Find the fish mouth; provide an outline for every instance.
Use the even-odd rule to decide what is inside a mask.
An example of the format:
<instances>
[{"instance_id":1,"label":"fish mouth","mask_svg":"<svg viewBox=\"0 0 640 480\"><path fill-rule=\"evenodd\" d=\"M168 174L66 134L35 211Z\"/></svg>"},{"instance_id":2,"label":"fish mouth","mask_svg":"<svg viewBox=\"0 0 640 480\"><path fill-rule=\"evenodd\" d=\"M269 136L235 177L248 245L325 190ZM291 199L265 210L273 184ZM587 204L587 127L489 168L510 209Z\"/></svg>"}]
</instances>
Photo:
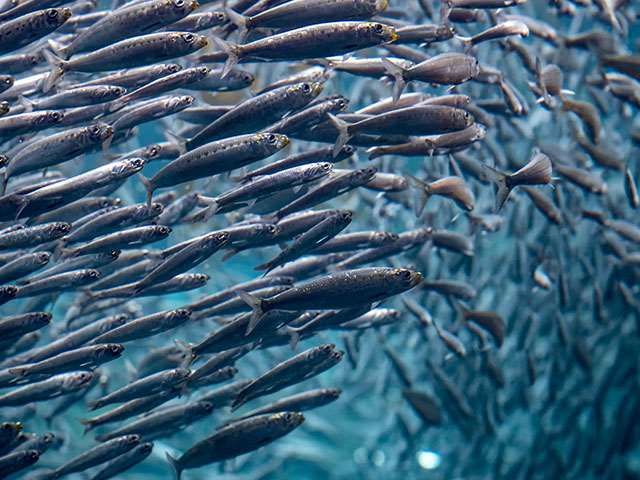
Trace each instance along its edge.
<instances>
[{"instance_id":1,"label":"fish mouth","mask_svg":"<svg viewBox=\"0 0 640 480\"><path fill-rule=\"evenodd\" d=\"M421 283L424 279L422 274L419 272L412 272L410 283L412 287L417 285Z\"/></svg>"},{"instance_id":2,"label":"fish mouth","mask_svg":"<svg viewBox=\"0 0 640 480\"><path fill-rule=\"evenodd\" d=\"M392 29L390 35L390 40L385 43L392 43L398 40L399 38L399 36L395 29Z\"/></svg>"},{"instance_id":3,"label":"fish mouth","mask_svg":"<svg viewBox=\"0 0 640 480\"><path fill-rule=\"evenodd\" d=\"M312 93L314 96L318 96L323 90L323 85L320 83L317 82L313 84L312 89Z\"/></svg>"},{"instance_id":4,"label":"fish mouth","mask_svg":"<svg viewBox=\"0 0 640 480\"><path fill-rule=\"evenodd\" d=\"M189 6L191 10L192 11L196 9L200 6L199 2L196 0L192 0L194 1L190 2Z\"/></svg>"},{"instance_id":5,"label":"fish mouth","mask_svg":"<svg viewBox=\"0 0 640 480\"><path fill-rule=\"evenodd\" d=\"M61 14L62 18L65 20L69 19L72 15L72 11L70 9L66 8L63 8Z\"/></svg>"},{"instance_id":6,"label":"fish mouth","mask_svg":"<svg viewBox=\"0 0 640 480\"><path fill-rule=\"evenodd\" d=\"M114 134L114 130L111 126L107 126L104 130L102 136L102 140L105 140L113 136Z\"/></svg>"},{"instance_id":7,"label":"fish mouth","mask_svg":"<svg viewBox=\"0 0 640 480\"><path fill-rule=\"evenodd\" d=\"M290 140L287 136L281 135L278 142L281 147L282 149L290 144Z\"/></svg>"}]
</instances>

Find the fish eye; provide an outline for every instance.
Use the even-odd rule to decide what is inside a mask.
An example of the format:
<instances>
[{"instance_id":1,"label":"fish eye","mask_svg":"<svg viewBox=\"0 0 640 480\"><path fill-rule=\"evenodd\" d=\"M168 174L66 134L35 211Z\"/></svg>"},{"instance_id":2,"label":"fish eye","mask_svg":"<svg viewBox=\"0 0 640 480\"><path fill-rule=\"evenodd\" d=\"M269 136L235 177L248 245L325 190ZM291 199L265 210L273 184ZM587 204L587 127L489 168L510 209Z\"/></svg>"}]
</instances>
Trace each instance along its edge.
<instances>
[{"instance_id":1,"label":"fish eye","mask_svg":"<svg viewBox=\"0 0 640 480\"><path fill-rule=\"evenodd\" d=\"M268 133L267 138L268 143L273 144L274 144L277 142L277 138L276 135L272 134L269 134Z\"/></svg>"},{"instance_id":2,"label":"fish eye","mask_svg":"<svg viewBox=\"0 0 640 480\"><path fill-rule=\"evenodd\" d=\"M180 66L175 64L173 64L169 66L168 70L172 73L178 72L180 70Z\"/></svg>"},{"instance_id":3,"label":"fish eye","mask_svg":"<svg viewBox=\"0 0 640 480\"><path fill-rule=\"evenodd\" d=\"M384 30L384 26L382 24L378 23L376 23L374 27L375 32L378 33L382 33Z\"/></svg>"},{"instance_id":4,"label":"fish eye","mask_svg":"<svg viewBox=\"0 0 640 480\"><path fill-rule=\"evenodd\" d=\"M54 9L49 9L46 14L48 18L52 19L56 19L58 15L58 11Z\"/></svg>"},{"instance_id":5,"label":"fish eye","mask_svg":"<svg viewBox=\"0 0 640 480\"><path fill-rule=\"evenodd\" d=\"M184 0L174 0L174 6L177 8L181 8L185 6Z\"/></svg>"},{"instance_id":6,"label":"fish eye","mask_svg":"<svg viewBox=\"0 0 640 480\"><path fill-rule=\"evenodd\" d=\"M355 149L353 146L347 145L343 147L343 149L344 153L349 154L350 154L354 153Z\"/></svg>"},{"instance_id":7,"label":"fish eye","mask_svg":"<svg viewBox=\"0 0 640 480\"><path fill-rule=\"evenodd\" d=\"M39 454L38 452L34 450L29 452L29 457L33 459L35 459L39 458Z\"/></svg>"},{"instance_id":8,"label":"fish eye","mask_svg":"<svg viewBox=\"0 0 640 480\"><path fill-rule=\"evenodd\" d=\"M201 73L206 74L209 72L209 68L207 67L201 67L199 70Z\"/></svg>"},{"instance_id":9,"label":"fish eye","mask_svg":"<svg viewBox=\"0 0 640 480\"><path fill-rule=\"evenodd\" d=\"M97 278L99 276L99 272L95 270L91 270L89 273L89 277L93 278Z\"/></svg>"},{"instance_id":10,"label":"fish eye","mask_svg":"<svg viewBox=\"0 0 640 480\"><path fill-rule=\"evenodd\" d=\"M243 76L243 80L249 83L253 82L253 77L250 73L246 72Z\"/></svg>"},{"instance_id":11,"label":"fish eye","mask_svg":"<svg viewBox=\"0 0 640 480\"><path fill-rule=\"evenodd\" d=\"M307 83L303 83L302 86L302 91L305 93L309 93L311 90L311 88L309 84Z\"/></svg>"},{"instance_id":12,"label":"fish eye","mask_svg":"<svg viewBox=\"0 0 640 480\"><path fill-rule=\"evenodd\" d=\"M43 262L48 260L51 254L43 252L38 255L38 260Z\"/></svg>"},{"instance_id":13,"label":"fish eye","mask_svg":"<svg viewBox=\"0 0 640 480\"><path fill-rule=\"evenodd\" d=\"M188 43L193 43L195 39L195 37L194 35L190 33L187 33L182 35L183 39Z\"/></svg>"},{"instance_id":14,"label":"fish eye","mask_svg":"<svg viewBox=\"0 0 640 480\"><path fill-rule=\"evenodd\" d=\"M397 274L400 278L405 280L410 278L411 276L411 272L407 270L399 270L397 273Z\"/></svg>"},{"instance_id":15,"label":"fish eye","mask_svg":"<svg viewBox=\"0 0 640 480\"><path fill-rule=\"evenodd\" d=\"M51 119L56 122L61 120L62 118L62 114L59 112L53 112L51 115Z\"/></svg>"},{"instance_id":16,"label":"fish eye","mask_svg":"<svg viewBox=\"0 0 640 480\"><path fill-rule=\"evenodd\" d=\"M90 127L90 133L95 136L99 135L100 131L100 128L96 125L94 125Z\"/></svg>"},{"instance_id":17,"label":"fish eye","mask_svg":"<svg viewBox=\"0 0 640 480\"><path fill-rule=\"evenodd\" d=\"M215 12L214 14L215 18L219 21L224 21L226 20L226 16L225 13L221 12Z\"/></svg>"}]
</instances>

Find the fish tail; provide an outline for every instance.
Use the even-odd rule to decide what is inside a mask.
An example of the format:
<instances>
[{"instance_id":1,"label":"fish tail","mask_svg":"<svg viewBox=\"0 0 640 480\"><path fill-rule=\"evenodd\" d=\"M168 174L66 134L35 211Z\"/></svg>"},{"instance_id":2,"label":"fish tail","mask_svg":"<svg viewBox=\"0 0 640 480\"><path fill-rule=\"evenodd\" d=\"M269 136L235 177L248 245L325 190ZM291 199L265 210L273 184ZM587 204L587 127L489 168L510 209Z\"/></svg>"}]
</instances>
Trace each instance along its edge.
<instances>
[{"instance_id":1,"label":"fish tail","mask_svg":"<svg viewBox=\"0 0 640 480\"><path fill-rule=\"evenodd\" d=\"M167 452L165 455L168 462L171 467L173 472L174 472L176 480L180 480L181 476L182 470L177 459L173 457Z\"/></svg>"},{"instance_id":2,"label":"fish tail","mask_svg":"<svg viewBox=\"0 0 640 480\"><path fill-rule=\"evenodd\" d=\"M67 248L61 247L55 251L54 250L54 255L57 251L58 258L57 256L57 260L62 260L70 258L75 256L76 252L77 251L73 248Z\"/></svg>"},{"instance_id":3,"label":"fish tail","mask_svg":"<svg viewBox=\"0 0 640 480\"><path fill-rule=\"evenodd\" d=\"M226 8L225 12L230 22L237 28L238 32L238 43L244 43L248 34L248 30L249 26L248 18L230 8Z\"/></svg>"},{"instance_id":4,"label":"fish tail","mask_svg":"<svg viewBox=\"0 0 640 480\"><path fill-rule=\"evenodd\" d=\"M111 135L103 141L101 147L102 153L106 154L108 151L111 145L114 138L114 135Z\"/></svg>"},{"instance_id":5,"label":"fish tail","mask_svg":"<svg viewBox=\"0 0 640 480\"><path fill-rule=\"evenodd\" d=\"M177 134L167 129L165 132L166 137L172 142L175 143L178 148L179 153L182 154L186 153L187 149L187 144L186 140Z\"/></svg>"},{"instance_id":6,"label":"fish tail","mask_svg":"<svg viewBox=\"0 0 640 480\"><path fill-rule=\"evenodd\" d=\"M234 400L231 405L231 412L235 411L247 402L247 400L241 391L238 395Z\"/></svg>"},{"instance_id":7,"label":"fish tail","mask_svg":"<svg viewBox=\"0 0 640 480\"><path fill-rule=\"evenodd\" d=\"M473 47L473 38L471 37L467 37L458 35L454 35L454 37L465 45L465 51L467 51Z\"/></svg>"},{"instance_id":8,"label":"fish tail","mask_svg":"<svg viewBox=\"0 0 640 480\"><path fill-rule=\"evenodd\" d=\"M35 104L31 100L27 98L22 95L18 96L18 101L23 108L25 112L32 112L34 108L33 105Z\"/></svg>"},{"instance_id":9,"label":"fish tail","mask_svg":"<svg viewBox=\"0 0 640 480\"><path fill-rule=\"evenodd\" d=\"M246 335L250 334L255 328L260 320L261 320L265 313L264 309L263 300L256 296L241 290L237 292L237 293L240 298L253 310L253 314L250 320L247 328Z\"/></svg>"},{"instance_id":10,"label":"fish tail","mask_svg":"<svg viewBox=\"0 0 640 480\"><path fill-rule=\"evenodd\" d=\"M45 424L46 422L47 429L51 429L51 428L53 424L54 417L50 415L49 414L46 418L45 416ZM53 474L54 473L50 474L53 475ZM49 477L52 478L54 477Z\"/></svg>"},{"instance_id":11,"label":"fish tail","mask_svg":"<svg viewBox=\"0 0 640 480\"><path fill-rule=\"evenodd\" d=\"M484 168L488 175L491 182L495 184L497 188L496 194L496 198L495 207L496 212L500 211L507 199L511 191L507 183L508 176L504 173L496 169L485 164L483 164Z\"/></svg>"},{"instance_id":12,"label":"fish tail","mask_svg":"<svg viewBox=\"0 0 640 480\"><path fill-rule=\"evenodd\" d=\"M69 56L69 52L68 48L63 45L55 40L49 39L47 42L48 46L53 53L61 59L68 60Z\"/></svg>"},{"instance_id":13,"label":"fish tail","mask_svg":"<svg viewBox=\"0 0 640 480\"><path fill-rule=\"evenodd\" d=\"M63 251L65 248L68 242L69 241L67 236L60 238L53 250L52 255L53 260L59 260L62 256Z\"/></svg>"},{"instance_id":14,"label":"fish tail","mask_svg":"<svg viewBox=\"0 0 640 480\"><path fill-rule=\"evenodd\" d=\"M145 189L147 193L146 198L147 202L147 206L151 207L152 203L152 198L154 189L152 184L150 180L143 175L139 173L139 177L142 182Z\"/></svg>"},{"instance_id":15,"label":"fish tail","mask_svg":"<svg viewBox=\"0 0 640 480\"><path fill-rule=\"evenodd\" d=\"M235 66L239 61L239 57L241 52L241 48L240 46L223 40L217 37L212 37L213 43L222 51L227 54L227 59L223 68L221 78L224 79Z\"/></svg>"},{"instance_id":16,"label":"fish tail","mask_svg":"<svg viewBox=\"0 0 640 480\"><path fill-rule=\"evenodd\" d=\"M548 92L545 84L542 77L542 67L541 62L539 57L536 57L535 67L536 71L536 76L538 85L542 92L542 98L547 105L552 105L550 94ZM537 103L540 103L540 99L538 99Z\"/></svg>"},{"instance_id":17,"label":"fish tail","mask_svg":"<svg viewBox=\"0 0 640 480\"><path fill-rule=\"evenodd\" d=\"M412 181L417 188L419 195L416 199L416 202L414 206L416 216L419 217L423 212L427 202L430 197L428 186L425 182L411 175L408 175L409 180Z\"/></svg>"},{"instance_id":18,"label":"fish tail","mask_svg":"<svg viewBox=\"0 0 640 480\"><path fill-rule=\"evenodd\" d=\"M290 336L289 345L291 349L295 351L299 342L300 338L300 333L298 329L292 327L288 327L287 326L286 331Z\"/></svg>"},{"instance_id":19,"label":"fish tail","mask_svg":"<svg viewBox=\"0 0 640 480\"><path fill-rule=\"evenodd\" d=\"M405 71L403 68L387 58L382 57L382 61L388 74L393 77L394 81L393 92L393 101L396 102L398 101L406 85L405 75Z\"/></svg>"},{"instance_id":20,"label":"fish tail","mask_svg":"<svg viewBox=\"0 0 640 480\"><path fill-rule=\"evenodd\" d=\"M49 75L45 79L42 85L42 92L45 93L49 92L55 85L63 75L66 69L67 62L62 59L50 50L44 49L43 52L45 59L51 68Z\"/></svg>"},{"instance_id":21,"label":"fish tail","mask_svg":"<svg viewBox=\"0 0 640 480\"><path fill-rule=\"evenodd\" d=\"M452 301L451 304L455 310L456 311L457 319L458 322L463 325L466 323L467 313L470 310L464 306L461 302L457 301ZM433 323L434 323L435 326L435 320Z\"/></svg>"},{"instance_id":22,"label":"fish tail","mask_svg":"<svg viewBox=\"0 0 640 480\"><path fill-rule=\"evenodd\" d=\"M14 219L17 220L20 218L25 208L28 206L29 202L26 198L22 197L20 197L20 201L21 203L19 207L16 212Z\"/></svg>"},{"instance_id":23,"label":"fish tail","mask_svg":"<svg viewBox=\"0 0 640 480\"><path fill-rule=\"evenodd\" d=\"M222 261L226 261L236 255L239 251L238 249L232 248L228 250L227 251L224 255L223 254Z\"/></svg>"},{"instance_id":24,"label":"fish tail","mask_svg":"<svg viewBox=\"0 0 640 480\"><path fill-rule=\"evenodd\" d=\"M259 271L268 270L264 273L266 274L270 268L271 262L268 262L254 267L254 271Z\"/></svg>"},{"instance_id":25,"label":"fish tail","mask_svg":"<svg viewBox=\"0 0 640 480\"><path fill-rule=\"evenodd\" d=\"M80 419L80 423L84 426L83 435L85 435L89 432L94 428L94 425L92 421L88 419Z\"/></svg>"},{"instance_id":26,"label":"fish tail","mask_svg":"<svg viewBox=\"0 0 640 480\"><path fill-rule=\"evenodd\" d=\"M338 131L338 136L335 144L333 150L333 157L336 158L341 150L346 145L352 135L349 132L349 124L343 121L334 115L328 112L328 116L331 122Z\"/></svg>"},{"instance_id":27,"label":"fish tail","mask_svg":"<svg viewBox=\"0 0 640 480\"><path fill-rule=\"evenodd\" d=\"M194 352L193 347L189 344L179 339L175 339L174 342L179 348L185 352L185 359L180 366L181 368L185 368L189 367L196 358L196 354Z\"/></svg>"},{"instance_id":28,"label":"fish tail","mask_svg":"<svg viewBox=\"0 0 640 480\"><path fill-rule=\"evenodd\" d=\"M217 214L221 207L216 199L216 198L199 195L198 200L200 205L207 207L198 213L198 221L206 221L210 219L213 215Z\"/></svg>"}]
</instances>

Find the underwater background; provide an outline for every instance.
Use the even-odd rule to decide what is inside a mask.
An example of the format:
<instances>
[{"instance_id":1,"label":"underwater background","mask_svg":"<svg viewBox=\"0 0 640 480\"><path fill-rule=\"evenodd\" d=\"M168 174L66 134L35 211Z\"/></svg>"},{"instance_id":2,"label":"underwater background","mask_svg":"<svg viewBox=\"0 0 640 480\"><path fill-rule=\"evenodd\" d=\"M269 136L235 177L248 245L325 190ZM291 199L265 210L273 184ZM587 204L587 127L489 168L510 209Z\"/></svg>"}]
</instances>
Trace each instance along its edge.
<instances>
[{"instance_id":1,"label":"underwater background","mask_svg":"<svg viewBox=\"0 0 640 480\"><path fill-rule=\"evenodd\" d=\"M373 306L398 310L397 320L367 328L319 331L292 348L289 344L255 349L235 362L235 379L252 379L307 348L330 342L346 353L340 363L315 377L249 403L232 413L226 405L172 435L153 440L153 451L143 462L114 477L121 479L156 479L175 478L165 454L180 455L233 417L291 394L317 388L341 388L338 400L306 412L302 426L264 447L226 462L184 471L183 479L625 479L640 478L640 306L639 217L624 183L638 176L640 83L628 76L622 89L615 78L600 83L597 78L617 70L607 66L602 38L573 44L565 39L596 30L612 41L614 54L633 57L638 78L640 28L636 1L528 1L505 7L509 13L546 23L558 34L554 42L533 34L515 40L545 65L558 65L567 97L594 104L607 164L575 138L586 130L581 118L563 108L560 94L549 105L529 86L541 80L500 37L471 46L455 36L444 41L410 43L407 47L428 58L447 52L466 52L479 60L484 77L455 86L411 80L403 92L431 95L468 94L476 121L485 125L486 136L459 149L444 147L429 154L368 158L368 145L356 145L358 153L333 168L353 169L369 167L408 179L402 190L391 192L359 187L312 208L350 209L354 217L344 233L371 230L399 233L427 227L456 234L458 240L428 241L365 265L405 268L420 272L426 281L456 280L469 286L462 295L422 284ZM85 403L132 381L142 360L155 348L170 346L176 340L194 345L223 324L209 317L151 337L126 343L123 356L100 367L100 383L69 405L61 398L14 407L0 406L0 421L22 423L24 432L52 432L63 441L44 452L36 464L8 478L47 478L47 472L97 444L93 433L111 430L106 425L86 434L80 420L93 416ZM349 99L348 112L355 112L392 95L394 81L387 72L363 76L313 59L239 64L256 79L250 87L228 92L179 89L171 93L194 95L194 106L236 106L262 88L318 64L327 69L321 98L339 94ZM189 305L204 296L262 276L254 268L274 257L281 249L273 246L250 248L224 260L220 251L189 271L208 274L206 286L185 292L131 298L111 310L85 314L85 320L127 311L133 318ZM50 168L65 177L77 175L144 146L190 138L193 125L176 114L141 125L129 139ZM539 151L550 158L554 170L551 184L534 186L553 206L540 207L526 192L516 187L503 207L496 212L496 191L488 174L464 163L465 157L505 172L516 172ZM270 158L239 170L157 190L153 198L171 190L177 198L195 191L213 197L238 186L237 174L300 152L334 144L314 141L311 125L305 135L290 135L291 144ZM390 0L387 8L371 19L394 27L441 23L439 1ZM142 248L160 250L252 218L251 207L192 223L178 220L167 238ZM61 335L89 286L48 296L38 308L52 313L52 322L40 332L38 347ZM472 209L462 208L446 194L430 194L423 213L415 215L422 185L409 180L412 175L428 183L449 176L462 176L473 197ZM110 195L126 206L146 202L144 183L134 175ZM496 9L478 9L478 21L455 24L456 36L470 37L497 23ZM468 328L467 311L493 312L503 321L504 334L480 327ZM556 164L579 168L606 184L606 190L589 191L585 182L556 171ZM497 83L489 80L489 67L498 70L516 92L523 110L515 112ZM16 299L0 306L0 318L30 311L35 298ZM426 419L407 399L407 391L424 392L433 401ZM381 46L356 51L351 58L401 57ZM194 54L171 60L185 68L198 65L220 68L222 64L202 62ZM600 4L615 4L622 30L612 27ZM192 401L223 383L183 394L169 405ZM143 175L150 179L172 159L145 163ZM44 62L14 77L19 80L53 69ZM64 81L93 79L105 73L70 73ZM69 480L91 478L101 467L68 475ZM222 2L203 3L196 11L223 11ZM16 139L1 144L10 161ZM118 4L99 2L95 10L114 10ZM252 32L247 42L274 32ZM200 32L208 36L220 35L220 27ZM35 98L46 95L36 89L23 95ZM10 358L10 346L3 346L2 360ZM603 212L597 221L584 212ZM11 106L20 102L3 92ZM61 42L68 32L51 34ZM211 44L199 54L217 51ZM406 304L418 304L420 315ZM329 264L319 275L334 271Z\"/></svg>"}]
</instances>

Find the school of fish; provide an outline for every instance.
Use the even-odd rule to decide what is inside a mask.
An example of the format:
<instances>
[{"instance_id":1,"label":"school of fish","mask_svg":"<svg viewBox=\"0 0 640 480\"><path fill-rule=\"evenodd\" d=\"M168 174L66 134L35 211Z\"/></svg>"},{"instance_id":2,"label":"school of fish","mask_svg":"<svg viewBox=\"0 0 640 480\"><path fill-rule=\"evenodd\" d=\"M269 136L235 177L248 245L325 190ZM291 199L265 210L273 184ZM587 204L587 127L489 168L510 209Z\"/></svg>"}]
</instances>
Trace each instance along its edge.
<instances>
[{"instance_id":1,"label":"school of fish","mask_svg":"<svg viewBox=\"0 0 640 480\"><path fill-rule=\"evenodd\" d=\"M627 0L0 0L0 479L438 479L640 479L640 197L637 181L640 165L640 3Z\"/></svg>"}]
</instances>

